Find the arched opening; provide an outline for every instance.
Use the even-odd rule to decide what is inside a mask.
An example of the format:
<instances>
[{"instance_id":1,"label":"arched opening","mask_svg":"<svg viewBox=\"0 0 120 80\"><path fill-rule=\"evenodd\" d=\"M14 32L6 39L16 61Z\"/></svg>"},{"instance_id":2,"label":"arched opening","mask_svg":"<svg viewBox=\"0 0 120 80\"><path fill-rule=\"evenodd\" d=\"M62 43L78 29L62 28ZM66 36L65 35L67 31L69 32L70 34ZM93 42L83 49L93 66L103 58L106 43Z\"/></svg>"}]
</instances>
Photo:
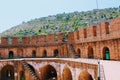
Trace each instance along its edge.
<instances>
[{"instance_id":1,"label":"arched opening","mask_svg":"<svg viewBox=\"0 0 120 80\"><path fill-rule=\"evenodd\" d=\"M8 66L3 67L1 71L1 75L0 80L14 80L14 67L10 65L6 65Z\"/></svg>"},{"instance_id":2,"label":"arched opening","mask_svg":"<svg viewBox=\"0 0 120 80\"><path fill-rule=\"evenodd\" d=\"M81 51L78 47L76 57L81 57Z\"/></svg>"},{"instance_id":3,"label":"arched opening","mask_svg":"<svg viewBox=\"0 0 120 80\"><path fill-rule=\"evenodd\" d=\"M44 49L42 57L47 57L47 51L45 50Z\"/></svg>"},{"instance_id":4,"label":"arched opening","mask_svg":"<svg viewBox=\"0 0 120 80\"><path fill-rule=\"evenodd\" d=\"M62 80L72 80L72 75L70 70L66 65L63 70L62 76Z\"/></svg>"},{"instance_id":5,"label":"arched opening","mask_svg":"<svg viewBox=\"0 0 120 80\"><path fill-rule=\"evenodd\" d=\"M19 49L17 50L18 56L19 57L21 57L19 58L23 57L23 49Z\"/></svg>"},{"instance_id":6,"label":"arched opening","mask_svg":"<svg viewBox=\"0 0 120 80\"><path fill-rule=\"evenodd\" d=\"M55 51L54 49L54 57L57 57L59 52L58 52L57 48Z\"/></svg>"},{"instance_id":7,"label":"arched opening","mask_svg":"<svg viewBox=\"0 0 120 80\"><path fill-rule=\"evenodd\" d=\"M106 60L110 60L110 51L108 47L104 47L103 50L103 59Z\"/></svg>"},{"instance_id":8,"label":"arched opening","mask_svg":"<svg viewBox=\"0 0 120 80\"><path fill-rule=\"evenodd\" d=\"M13 51L9 51L9 59L13 59L14 58L14 54Z\"/></svg>"},{"instance_id":9,"label":"arched opening","mask_svg":"<svg viewBox=\"0 0 120 80\"><path fill-rule=\"evenodd\" d=\"M88 47L88 58L93 59L94 57L93 48L92 47Z\"/></svg>"},{"instance_id":10,"label":"arched opening","mask_svg":"<svg viewBox=\"0 0 120 80\"><path fill-rule=\"evenodd\" d=\"M34 49L32 52L32 57L36 57L36 51Z\"/></svg>"},{"instance_id":11,"label":"arched opening","mask_svg":"<svg viewBox=\"0 0 120 80\"><path fill-rule=\"evenodd\" d=\"M40 80L57 80L57 73L54 67L50 65L47 65L42 68L41 69L41 77L42 79Z\"/></svg>"},{"instance_id":12,"label":"arched opening","mask_svg":"<svg viewBox=\"0 0 120 80\"><path fill-rule=\"evenodd\" d=\"M89 71L84 70L86 71L82 71L79 76L78 79L79 80L93 80L92 76L87 72Z\"/></svg>"},{"instance_id":13,"label":"arched opening","mask_svg":"<svg viewBox=\"0 0 120 80\"><path fill-rule=\"evenodd\" d=\"M25 80L25 76L24 71L21 71L20 74L20 80Z\"/></svg>"}]
</instances>

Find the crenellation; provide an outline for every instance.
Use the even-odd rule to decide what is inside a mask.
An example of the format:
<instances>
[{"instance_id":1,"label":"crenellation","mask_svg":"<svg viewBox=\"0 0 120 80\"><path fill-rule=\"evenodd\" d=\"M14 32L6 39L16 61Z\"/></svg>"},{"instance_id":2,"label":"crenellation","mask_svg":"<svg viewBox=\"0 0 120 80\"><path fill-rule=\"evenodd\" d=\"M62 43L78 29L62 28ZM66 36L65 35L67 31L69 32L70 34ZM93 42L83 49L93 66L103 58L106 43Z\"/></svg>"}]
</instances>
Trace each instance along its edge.
<instances>
[{"instance_id":1,"label":"crenellation","mask_svg":"<svg viewBox=\"0 0 120 80\"><path fill-rule=\"evenodd\" d=\"M20 38L14 37L8 38L10 37L1 37L1 43L0 47L3 49L0 55L1 55L2 58L8 58L8 54L9 55L7 51L11 48L16 48L17 52L14 52L14 49L13 51L16 58L19 57L32 57L32 50L35 50L35 53L37 57L43 57L43 53L45 49L46 51L46 55L50 57L54 57L54 50L57 49L59 53L58 57L74 57L73 51L74 53L78 53L78 47L80 50L79 54L80 52L81 57L86 58L88 58L88 49L89 45L91 47L90 49L91 53L93 48L93 55L95 59L97 58L104 59L105 53L105 52L103 49L104 47L107 52L107 49L110 53L110 59L115 60L120 60L120 52L119 54L120 49L119 45L120 41L119 42L120 34L120 18L116 18L106 22L99 23L95 25L92 25L83 29L78 30L73 32L69 32L68 35L68 40L69 41L65 40L65 33L60 33L45 35L34 36L30 36L22 37L21 40L23 41L19 41ZM75 49L70 51L70 47L71 43L73 45L71 49ZM9 44L9 41L13 42ZM21 44L18 43L21 42Z\"/></svg>"},{"instance_id":2,"label":"crenellation","mask_svg":"<svg viewBox=\"0 0 120 80\"><path fill-rule=\"evenodd\" d=\"M22 37L22 45L30 45L30 37Z\"/></svg>"},{"instance_id":3,"label":"crenellation","mask_svg":"<svg viewBox=\"0 0 120 80\"><path fill-rule=\"evenodd\" d=\"M55 41L55 35L53 34L48 34L48 41L46 42L50 43L54 43Z\"/></svg>"},{"instance_id":4,"label":"crenellation","mask_svg":"<svg viewBox=\"0 0 120 80\"><path fill-rule=\"evenodd\" d=\"M12 37L12 45L18 45L18 37Z\"/></svg>"},{"instance_id":5,"label":"crenellation","mask_svg":"<svg viewBox=\"0 0 120 80\"><path fill-rule=\"evenodd\" d=\"M1 37L1 45L8 45L8 37Z\"/></svg>"}]
</instances>

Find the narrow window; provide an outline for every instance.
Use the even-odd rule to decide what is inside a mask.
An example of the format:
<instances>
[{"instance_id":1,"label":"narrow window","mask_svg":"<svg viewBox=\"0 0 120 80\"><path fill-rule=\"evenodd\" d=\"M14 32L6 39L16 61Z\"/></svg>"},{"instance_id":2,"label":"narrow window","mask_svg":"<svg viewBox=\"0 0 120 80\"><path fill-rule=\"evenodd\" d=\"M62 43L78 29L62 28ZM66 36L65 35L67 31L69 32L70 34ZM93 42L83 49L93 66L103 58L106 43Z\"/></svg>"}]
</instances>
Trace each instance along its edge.
<instances>
[{"instance_id":1,"label":"narrow window","mask_svg":"<svg viewBox=\"0 0 120 80\"><path fill-rule=\"evenodd\" d=\"M97 36L96 27L97 26L93 26L93 36Z\"/></svg>"},{"instance_id":2,"label":"narrow window","mask_svg":"<svg viewBox=\"0 0 120 80\"><path fill-rule=\"evenodd\" d=\"M85 28L84 31L84 38L87 38L87 32Z\"/></svg>"}]
</instances>

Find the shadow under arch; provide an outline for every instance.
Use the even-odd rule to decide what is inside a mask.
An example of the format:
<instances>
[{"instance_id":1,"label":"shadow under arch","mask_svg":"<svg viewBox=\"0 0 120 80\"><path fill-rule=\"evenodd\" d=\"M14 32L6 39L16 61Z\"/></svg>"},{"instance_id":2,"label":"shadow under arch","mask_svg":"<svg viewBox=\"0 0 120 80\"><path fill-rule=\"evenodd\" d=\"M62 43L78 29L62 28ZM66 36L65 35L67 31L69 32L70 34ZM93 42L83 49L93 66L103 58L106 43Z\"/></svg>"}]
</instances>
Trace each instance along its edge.
<instances>
[{"instance_id":1,"label":"shadow under arch","mask_svg":"<svg viewBox=\"0 0 120 80\"><path fill-rule=\"evenodd\" d=\"M78 78L78 80L93 80L92 76L91 76L87 70L85 70L81 72Z\"/></svg>"},{"instance_id":2,"label":"shadow under arch","mask_svg":"<svg viewBox=\"0 0 120 80\"><path fill-rule=\"evenodd\" d=\"M10 65L7 65L3 67L0 74L0 80L14 80L14 66Z\"/></svg>"},{"instance_id":3,"label":"shadow under arch","mask_svg":"<svg viewBox=\"0 0 120 80\"><path fill-rule=\"evenodd\" d=\"M70 70L67 66L65 66L62 73L62 80L72 80L72 74Z\"/></svg>"},{"instance_id":4,"label":"shadow under arch","mask_svg":"<svg viewBox=\"0 0 120 80\"><path fill-rule=\"evenodd\" d=\"M41 71L41 80L57 80L57 73L56 69L52 66L48 64L48 65L45 66L41 68L40 73Z\"/></svg>"}]
</instances>

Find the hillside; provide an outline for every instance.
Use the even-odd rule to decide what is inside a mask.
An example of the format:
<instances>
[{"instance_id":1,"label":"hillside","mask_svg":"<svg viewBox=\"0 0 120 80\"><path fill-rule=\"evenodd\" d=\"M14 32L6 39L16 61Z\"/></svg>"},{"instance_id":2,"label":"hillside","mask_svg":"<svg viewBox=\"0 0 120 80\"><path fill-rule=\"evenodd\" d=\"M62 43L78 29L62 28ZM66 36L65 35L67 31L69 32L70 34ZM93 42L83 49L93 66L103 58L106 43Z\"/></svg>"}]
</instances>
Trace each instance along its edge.
<instances>
[{"instance_id":1,"label":"hillside","mask_svg":"<svg viewBox=\"0 0 120 80\"><path fill-rule=\"evenodd\" d=\"M120 7L118 8L109 8L96 10L96 9L89 11L83 12L85 11L79 12L78 12L64 13L55 15L51 15L47 17L44 17L31 20L27 22L21 22L23 23L13 27L12 28L7 30L2 33L1 32L1 36L28 36L35 35L48 34L62 32L66 32L78 30L80 28L86 27L91 24L95 24L99 22L104 21L115 18L120 16Z\"/></svg>"}]
</instances>

